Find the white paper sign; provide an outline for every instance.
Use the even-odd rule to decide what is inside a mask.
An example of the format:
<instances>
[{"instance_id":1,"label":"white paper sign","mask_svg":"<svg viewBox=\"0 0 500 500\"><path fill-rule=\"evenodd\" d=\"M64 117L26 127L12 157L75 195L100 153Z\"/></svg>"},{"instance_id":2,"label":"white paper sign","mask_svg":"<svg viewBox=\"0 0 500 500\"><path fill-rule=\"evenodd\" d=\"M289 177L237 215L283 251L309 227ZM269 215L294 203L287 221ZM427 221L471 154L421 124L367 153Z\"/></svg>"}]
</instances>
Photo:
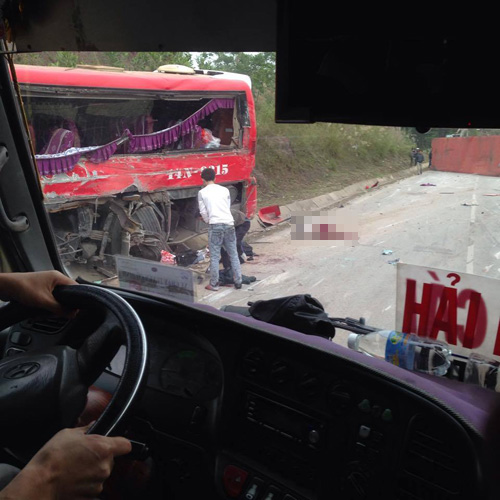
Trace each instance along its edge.
<instances>
[{"instance_id":1,"label":"white paper sign","mask_svg":"<svg viewBox=\"0 0 500 500\"><path fill-rule=\"evenodd\" d=\"M176 266L140 259L121 256L115 256L116 266L121 287L128 290L141 291L165 297L168 297L190 302L194 302L196 297L194 275L192 271L188 269L180 268Z\"/></svg>"},{"instance_id":2,"label":"white paper sign","mask_svg":"<svg viewBox=\"0 0 500 500\"><path fill-rule=\"evenodd\" d=\"M452 353L467 356L473 351L500 360L500 280L463 273L403 264L398 264L397 273L397 296L396 329L401 332L418 334L420 336L434 338L445 341L452 346Z\"/></svg>"}]
</instances>

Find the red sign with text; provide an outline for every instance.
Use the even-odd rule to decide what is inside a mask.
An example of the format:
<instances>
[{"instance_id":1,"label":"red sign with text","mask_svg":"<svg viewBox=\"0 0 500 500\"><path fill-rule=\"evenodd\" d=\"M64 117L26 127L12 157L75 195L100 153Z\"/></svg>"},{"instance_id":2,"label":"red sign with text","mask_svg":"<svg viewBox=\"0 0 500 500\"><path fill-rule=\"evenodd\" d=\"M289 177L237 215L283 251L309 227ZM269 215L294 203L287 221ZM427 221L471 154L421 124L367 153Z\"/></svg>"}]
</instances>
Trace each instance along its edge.
<instances>
[{"instance_id":1,"label":"red sign with text","mask_svg":"<svg viewBox=\"0 0 500 500\"><path fill-rule=\"evenodd\" d=\"M489 357L500 357L500 310L498 306L500 298L500 280L468 274L405 264L398 264L397 277L397 296L396 329L401 332L414 333L423 337L435 338L447 342L451 347L454 354L468 356L472 350Z\"/></svg>"}]
</instances>

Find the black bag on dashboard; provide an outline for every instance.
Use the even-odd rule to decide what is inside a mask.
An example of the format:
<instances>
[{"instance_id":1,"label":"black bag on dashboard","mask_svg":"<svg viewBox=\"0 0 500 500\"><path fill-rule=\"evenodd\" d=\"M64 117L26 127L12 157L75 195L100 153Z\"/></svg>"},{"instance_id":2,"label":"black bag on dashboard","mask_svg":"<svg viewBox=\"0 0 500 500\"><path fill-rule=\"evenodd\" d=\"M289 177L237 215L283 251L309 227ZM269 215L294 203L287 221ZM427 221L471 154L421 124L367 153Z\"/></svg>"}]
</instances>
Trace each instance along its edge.
<instances>
[{"instance_id":1,"label":"black bag on dashboard","mask_svg":"<svg viewBox=\"0 0 500 500\"><path fill-rule=\"evenodd\" d=\"M249 311L252 317L265 322L284 327L304 333L319 336L326 338L333 338L335 335L335 327L319 301L308 294L303 294L267 300L261 300L249 304Z\"/></svg>"}]
</instances>

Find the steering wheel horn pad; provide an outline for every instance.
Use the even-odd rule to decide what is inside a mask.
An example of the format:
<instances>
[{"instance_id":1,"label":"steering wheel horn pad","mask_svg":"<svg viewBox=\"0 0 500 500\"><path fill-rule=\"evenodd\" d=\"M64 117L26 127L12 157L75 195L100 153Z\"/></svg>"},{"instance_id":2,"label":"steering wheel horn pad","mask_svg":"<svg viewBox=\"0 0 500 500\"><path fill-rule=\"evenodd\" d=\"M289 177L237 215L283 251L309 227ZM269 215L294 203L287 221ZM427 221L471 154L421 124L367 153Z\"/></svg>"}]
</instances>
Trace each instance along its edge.
<instances>
[{"instance_id":1,"label":"steering wheel horn pad","mask_svg":"<svg viewBox=\"0 0 500 500\"><path fill-rule=\"evenodd\" d=\"M85 406L87 387L80 379L77 365L76 350L66 346L57 346L38 353L12 356L0 362L0 441L4 446L24 440L40 439L45 440L61 428L73 425Z\"/></svg>"}]
</instances>

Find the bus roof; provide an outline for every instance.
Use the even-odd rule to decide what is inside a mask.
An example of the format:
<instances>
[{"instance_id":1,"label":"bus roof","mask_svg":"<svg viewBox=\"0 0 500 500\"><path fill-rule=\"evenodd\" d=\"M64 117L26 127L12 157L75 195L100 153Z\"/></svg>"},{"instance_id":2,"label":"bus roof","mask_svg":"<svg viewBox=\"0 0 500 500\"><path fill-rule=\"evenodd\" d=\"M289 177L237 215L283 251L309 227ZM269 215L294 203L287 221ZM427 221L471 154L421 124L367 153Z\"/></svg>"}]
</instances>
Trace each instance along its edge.
<instances>
[{"instance_id":1,"label":"bus roof","mask_svg":"<svg viewBox=\"0 0 500 500\"><path fill-rule=\"evenodd\" d=\"M69 68L46 66L15 65L16 73L19 83L27 83L35 85L51 85L65 87L82 87L116 89L133 89L163 91L243 91L250 94L250 87L245 79L240 76L231 74L215 75L196 74L190 75L157 72L135 71L113 71L97 69L79 68Z\"/></svg>"}]
</instances>

